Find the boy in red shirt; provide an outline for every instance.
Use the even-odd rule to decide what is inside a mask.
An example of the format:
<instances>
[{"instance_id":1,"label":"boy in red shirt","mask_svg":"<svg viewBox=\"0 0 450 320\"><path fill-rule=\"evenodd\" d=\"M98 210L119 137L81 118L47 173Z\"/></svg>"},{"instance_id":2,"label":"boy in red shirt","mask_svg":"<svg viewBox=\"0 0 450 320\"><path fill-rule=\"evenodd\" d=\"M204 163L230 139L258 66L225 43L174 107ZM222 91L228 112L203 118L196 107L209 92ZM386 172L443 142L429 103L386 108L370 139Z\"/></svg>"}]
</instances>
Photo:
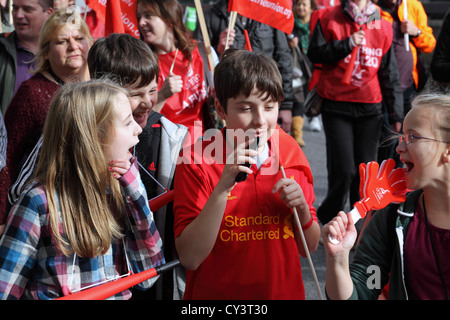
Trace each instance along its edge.
<instances>
[{"instance_id":1,"label":"boy in red shirt","mask_svg":"<svg viewBox=\"0 0 450 320\"><path fill-rule=\"evenodd\" d=\"M184 299L305 299L299 255L305 253L292 213L292 208L296 207L309 251L315 251L321 234L313 205L314 200L313 181L309 165L299 145L277 125L279 103L284 99L281 76L275 63L263 54L229 48L224 54L215 71L215 106L218 113L228 126L209 139L201 141L191 149L185 151L176 169L174 206L175 220L174 227L176 248L181 262L187 270L187 279ZM247 178L238 184L235 180L239 172L247 173ZM260 143L256 151L250 147L257 139ZM283 180L280 164L284 167L287 178ZM249 168L242 163L252 164Z\"/></svg>"}]
</instances>

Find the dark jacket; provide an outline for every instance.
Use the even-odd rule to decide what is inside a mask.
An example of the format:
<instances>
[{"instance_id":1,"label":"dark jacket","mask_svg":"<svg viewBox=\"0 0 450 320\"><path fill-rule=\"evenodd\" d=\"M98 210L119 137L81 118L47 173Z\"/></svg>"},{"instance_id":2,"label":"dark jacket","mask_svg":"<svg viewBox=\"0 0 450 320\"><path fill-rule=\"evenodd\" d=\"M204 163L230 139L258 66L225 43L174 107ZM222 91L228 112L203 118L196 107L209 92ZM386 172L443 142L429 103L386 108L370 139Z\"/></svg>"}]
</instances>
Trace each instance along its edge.
<instances>
[{"instance_id":1,"label":"dark jacket","mask_svg":"<svg viewBox=\"0 0 450 320\"><path fill-rule=\"evenodd\" d=\"M441 82L450 83L450 9L449 9L444 19L434 52L430 65L430 71L432 76L434 80Z\"/></svg>"},{"instance_id":2,"label":"dark jacket","mask_svg":"<svg viewBox=\"0 0 450 320\"><path fill-rule=\"evenodd\" d=\"M389 294L388 298L392 300L407 300L408 296L405 284L403 246L408 228L409 223L415 212L417 201L423 190L417 190L407 194L405 202L399 205L392 204L385 208L374 213L370 221L364 231L353 260L350 266L350 272L354 286L354 289L350 299L376 300L380 294L383 287L389 282ZM369 289L367 284L374 273L369 268L373 266L379 267L381 279L378 288Z\"/></svg>"},{"instance_id":3,"label":"dark jacket","mask_svg":"<svg viewBox=\"0 0 450 320\"><path fill-rule=\"evenodd\" d=\"M15 32L11 32L10 34L1 34L0 37L0 107L1 111L4 115L9 104L13 96L15 83L16 79L16 39L17 37Z\"/></svg>"},{"instance_id":4,"label":"dark jacket","mask_svg":"<svg viewBox=\"0 0 450 320\"><path fill-rule=\"evenodd\" d=\"M252 49L255 52L262 52L275 60L277 64L282 77L285 100L281 103L280 110L292 109L292 106L294 98L292 86L292 66L290 49L288 45L285 33L260 22L254 21L249 21L246 28L249 36ZM228 4L228 0L219 0L213 3L211 7L204 11L204 15L211 44L211 46L217 49L220 33L226 29L229 23ZM245 45L244 27L238 18L234 27L236 33L234 42L232 47L244 49ZM198 25L194 35L198 39L203 39Z\"/></svg>"}]
</instances>

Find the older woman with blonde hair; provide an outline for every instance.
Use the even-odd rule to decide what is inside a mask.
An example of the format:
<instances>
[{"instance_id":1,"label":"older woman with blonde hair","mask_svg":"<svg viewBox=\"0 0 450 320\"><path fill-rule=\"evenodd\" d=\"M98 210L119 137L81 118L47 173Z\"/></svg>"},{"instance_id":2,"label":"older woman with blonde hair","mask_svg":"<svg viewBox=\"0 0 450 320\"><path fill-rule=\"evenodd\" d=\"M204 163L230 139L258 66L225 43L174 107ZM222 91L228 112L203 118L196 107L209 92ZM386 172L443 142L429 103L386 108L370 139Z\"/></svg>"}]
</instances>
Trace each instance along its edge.
<instances>
[{"instance_id":1,"label":"older woman with blonde hair","mask_svg":"<svg viewBox=\"0 0 450 320\"><path fill-rule=\"evenodd\" d=\"M79 14L70 9L54 11L46 21L41 29L38 52L36 56L36 67L35 74L28 80L23 82L12 100L4 116L8 137L8 141L6 167L0 172L0 189L4 191L0 192L0 225L5 223L8 210L7 199L7 191L12 181L17 175L23 163L41 135L50 102L55 92L65 83L88 80L89 76L87 61L88 52L93 42L88 27Z\"/></svg>"}]
</instances>

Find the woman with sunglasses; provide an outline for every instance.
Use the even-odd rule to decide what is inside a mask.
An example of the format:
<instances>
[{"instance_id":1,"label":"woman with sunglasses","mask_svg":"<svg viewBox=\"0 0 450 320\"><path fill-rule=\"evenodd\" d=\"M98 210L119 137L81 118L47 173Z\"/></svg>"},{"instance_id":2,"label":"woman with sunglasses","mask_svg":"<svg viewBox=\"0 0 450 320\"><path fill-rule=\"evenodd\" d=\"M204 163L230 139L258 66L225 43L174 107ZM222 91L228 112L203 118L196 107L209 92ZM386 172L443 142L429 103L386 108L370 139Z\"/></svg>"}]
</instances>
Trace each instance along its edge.
<instances>
[{"instance_id":1,"label":"woman with sunglasses","mask_svg":"<svg viewBox=\"0 0 450 320\"><path fill-rule=\"evenodd\" d=\"M326 292L330 299L377 299L385 285L389 281L388 299L435 300L449 299L450 287L450 205L450 95L427 94L416 97L412 104L413 108L405 117L403 129L405 133L396 149L404 165L407 187L413 191L407 194L405 203L392 205L375 213L362 234L353 261L349 265L349 252L355 242L357 234L350 215L340 212L331 222L324 226L322 233L324 240L330 235L341 240L338 244L325 242L327 258Z\"/></svg>"}]
</instances>

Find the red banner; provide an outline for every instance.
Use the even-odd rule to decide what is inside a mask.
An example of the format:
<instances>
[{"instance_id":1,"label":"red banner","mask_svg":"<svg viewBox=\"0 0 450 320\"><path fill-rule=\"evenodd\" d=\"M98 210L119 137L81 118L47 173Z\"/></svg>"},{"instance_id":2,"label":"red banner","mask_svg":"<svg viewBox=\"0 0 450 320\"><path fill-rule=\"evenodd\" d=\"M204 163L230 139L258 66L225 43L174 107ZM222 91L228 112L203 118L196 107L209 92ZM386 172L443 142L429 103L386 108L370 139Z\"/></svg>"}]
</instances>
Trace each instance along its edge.
<instances>
[{"instance_id":1,"label":"red banner","mask_svg":"<svg viewBox=\"0 0 450 320\"><path fill-rule=\"evenodd\" d=\"M135 13L135 0L86 0L86 5L96 12L97 17L105 26L105 37L112 33L127 33L139 39L138 25Z\"/></svg>"},{"instance_id":2,"label":"red banner","mask_svg":"<svg viewBox=\"0 0 450 320\"><path fill-rule=\"evenodd\" d=\"M235 11L239 14L246 17L271 26L284 32L287 34L291 34L294 26L294 17L292 11L292 0L230 0L229 2L228 11Z\"/></svg>"}]
</instances>

